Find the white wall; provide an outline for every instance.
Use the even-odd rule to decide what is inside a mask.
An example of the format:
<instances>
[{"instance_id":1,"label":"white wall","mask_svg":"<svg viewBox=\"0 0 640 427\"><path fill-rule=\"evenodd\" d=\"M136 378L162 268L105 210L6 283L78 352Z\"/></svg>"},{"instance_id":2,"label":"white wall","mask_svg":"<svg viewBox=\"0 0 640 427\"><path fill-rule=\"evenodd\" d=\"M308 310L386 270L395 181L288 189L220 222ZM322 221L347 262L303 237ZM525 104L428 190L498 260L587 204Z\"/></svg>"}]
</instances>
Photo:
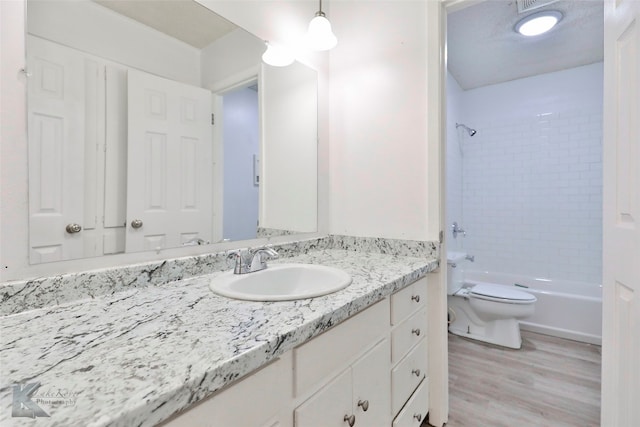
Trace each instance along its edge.
<instances>
[{"instance_id":1,"label":"white wall","mask_svg":"<svg viewBox=\"0 0 640 427\"><path fill-rule=\"evenodd\" d=\"M106 59L170 79L200 86L200 51L184 43L116 13L91 1L45 0L45 1L28 1L28 31L32 34L94 55Z\"/></svg>"},{"instance_id":2,"label":"white wall","mask_svg":"<svg viewBox=\"0 0 640 427\"><path fill-rule=\"evenodd\" d=\"M302 232L317 231L317 149L317 72L298 63L285 67L274 67L266 65L262 67L261 97L263 116L262 125L264 138L262 142L262 181L260 187L260 227L272 229Z\"/></svg>"},{"instance_id":3,"label":"white wall","mask_svg":"<svg viewBox=\"0 0 640 427\"><path fill-rule=\"evenodd\" d=\"M467 252L476 255L475 269L507 273L599 283L601 279L602 189L602 112L603 78L602 63L466 91L463 96L466 124L478 131L475 137L465 139L463 164L464 222L467 234L464 244Z\"/></svg>"},{"instance_id":4,"label":"white wall","mask_svg":"<svg viewBox=\"0 0 640 427\"><path fill-rule=\"evenodd\" d=\"M463 239L459 236L455 239L451 232L451 226L455 220L463 228L463 184L462 180L463 174L463 144L468 135L462 128L456 129L456 123L464 123L463 91L453 76L447 72L447 107L446 168L446 220L444 224L447 242L447 250L458 251L462 250Z\"/></svg>"},{"instance_id":5,"label":"white wall","mask_svg":"<svg viewBox=\"0 0 640 427\"><path fill-rule=\"evenodd\" d=\"M224 119L224 163L223 238L234 240L243 240L256 238L258 218L258 209L259 192L253 181L253 156L259 154L259 132L258 93L248 88L244 88L225 94L223 111Z\"/></svg>"},{"instance_id":6,"label":"white wall","mask_svg":"<svg viewBox=\"0 0 640 427\"><path fill-rule=\"evenodd\" d=\"M201 63L202 87L217 90L221 84L223 85L230 80L234 80L234 76L244 75L247 70L253 69L257 72L258 65L261 63L261 56L265 48L264 44L260 39L244 30L239 28L233 31L206 47L202 50ZM238 54L242 51L242 55Z\"/></svg>"},{"instance_id":7,"label":"white wall","mask_svg":"<svg viewBox=\"0 0 640 427\"><path fill-rule=\"evenodd\" d=\"M428 238L427 163L427 39L425 24L427 20L427 2L405 1L379 1L373 2L341 1L332 4L331 21L339 41L337 46L331 53L331 86L330 90L331 132L331 231L337 234L423 240Z\"/></svg>"}]
</instances>

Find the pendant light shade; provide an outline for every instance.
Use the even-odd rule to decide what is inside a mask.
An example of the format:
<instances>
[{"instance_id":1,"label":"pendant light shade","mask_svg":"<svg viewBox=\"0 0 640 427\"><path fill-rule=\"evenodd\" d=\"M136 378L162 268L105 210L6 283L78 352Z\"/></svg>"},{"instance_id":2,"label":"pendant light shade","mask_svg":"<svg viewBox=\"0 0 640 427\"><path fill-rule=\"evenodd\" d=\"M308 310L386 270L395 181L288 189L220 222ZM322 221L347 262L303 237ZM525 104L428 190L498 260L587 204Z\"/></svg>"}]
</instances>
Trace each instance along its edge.
<instances>
[{"instance_id":1,"label":"pendant light shade","mask_svg":"<svg viewBox=\"0 0 640 427\"><path fill-rule=\"evenodd\" d=\"M266 41L265 43L267 47L266 51L262 54L262 59L266 64L279 67L282 67L290 65L295 61L294 55L286 49L278 46L273 45Z\"/></svg>"},{"instance_id":2,"label":"pendant light shade","mask_svg":"<svg viewBox=\"0 0 640 427\"><path fill-rule=\"evenodd\" d=\"M337 42L337 38L333 33L330 22L322 11L322 0L320 0L318 13L316 12L315 17L310 21L307 34L307 44L310 49L318 51L329 50L336 46Z\"/></svg>"}]
</instances>

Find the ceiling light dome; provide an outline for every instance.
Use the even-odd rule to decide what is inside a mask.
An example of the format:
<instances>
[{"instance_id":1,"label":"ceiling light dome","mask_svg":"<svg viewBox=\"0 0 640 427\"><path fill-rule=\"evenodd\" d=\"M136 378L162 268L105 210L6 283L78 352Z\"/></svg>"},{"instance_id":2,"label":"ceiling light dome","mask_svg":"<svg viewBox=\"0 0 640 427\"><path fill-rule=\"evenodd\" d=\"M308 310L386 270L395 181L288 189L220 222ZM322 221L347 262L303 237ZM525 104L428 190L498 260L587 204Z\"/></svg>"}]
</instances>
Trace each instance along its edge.
<instances>
[{"instance_id":1,"label":"ceiling light dome","mask_svg":"<svg viewBox=\"0 0 640 427\"><path fill-rule=\"evenodd\" d=\"M551 10L547 11L542 11L529 15L518 22L515 27L515 31L525 36L536 36L548 32L562 19L563 15L558 11Z\"/></svg>"}]
</instances>

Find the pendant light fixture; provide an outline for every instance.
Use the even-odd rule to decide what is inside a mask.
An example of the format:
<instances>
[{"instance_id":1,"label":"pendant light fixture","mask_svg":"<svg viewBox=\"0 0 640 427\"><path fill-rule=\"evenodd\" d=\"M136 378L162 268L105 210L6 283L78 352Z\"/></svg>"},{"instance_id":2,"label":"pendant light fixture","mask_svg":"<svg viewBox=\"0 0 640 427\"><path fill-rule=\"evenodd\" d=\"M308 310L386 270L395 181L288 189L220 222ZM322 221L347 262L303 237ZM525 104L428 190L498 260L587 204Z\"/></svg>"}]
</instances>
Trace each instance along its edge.
<instances>
[{"instance_id":1,"label":"pendant light fixture","mask_svg":"<svg viewBox=\"0 0 640 427\"><path fill-rule=\"evenodd\" d=\"M266 51L262 54L262 59L266 64L279 67L282 67L290 65L295 61L295 57L291 52L284 48L271 44L267 41L264 42L267 47Z\"/></svg>"},{"instance_id":2,"label":"pendant light fixture","mask_svg":"<svg viewBox=\"0 0 640 427\"><path fill-rule=\"evenodd\" d=\"M307 34L307 44L310 49L320 51L329 50L336 46L337 42L337 37L333 34L330 22L326 17L324 12L322 12L322 0L319 0L319 11L316 13L314 18L310 21Z\"/></svg>"}]
</instances>

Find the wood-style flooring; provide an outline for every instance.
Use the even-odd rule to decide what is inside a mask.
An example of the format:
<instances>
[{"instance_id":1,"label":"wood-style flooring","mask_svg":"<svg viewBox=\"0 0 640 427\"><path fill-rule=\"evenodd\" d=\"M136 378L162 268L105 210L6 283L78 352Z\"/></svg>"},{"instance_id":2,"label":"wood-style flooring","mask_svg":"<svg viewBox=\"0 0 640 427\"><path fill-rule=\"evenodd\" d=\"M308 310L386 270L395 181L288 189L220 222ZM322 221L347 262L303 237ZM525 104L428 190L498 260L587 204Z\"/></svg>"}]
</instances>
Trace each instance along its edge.
<instances>
[{"instance_id":1,"label":"wood-style flooring","mask_svg":"<svg viewBox=\"0 0 640 427\"><path fill-rule=\"evenodd\" d=\"M601 347L598 346L522 331L523 347L519 350L512 350L469 340L449 334L449 420L446 427L544 427L576 427L599 426L600 408Z\"/></svg>"}]
</instances>

